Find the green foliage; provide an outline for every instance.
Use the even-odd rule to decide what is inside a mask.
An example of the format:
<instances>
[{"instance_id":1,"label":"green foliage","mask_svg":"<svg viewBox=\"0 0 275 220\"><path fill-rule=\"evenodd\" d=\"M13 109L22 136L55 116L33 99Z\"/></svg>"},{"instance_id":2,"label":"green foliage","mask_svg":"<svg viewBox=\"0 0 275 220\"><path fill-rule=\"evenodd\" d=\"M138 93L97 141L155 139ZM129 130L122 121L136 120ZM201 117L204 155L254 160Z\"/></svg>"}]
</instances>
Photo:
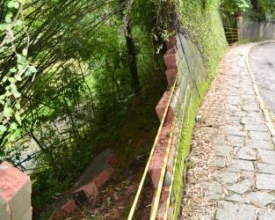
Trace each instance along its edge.
<instances>
[{"instance_id":1,"label":"green foliage","mask_svg":"<svg viewBox=\"0 0 275 220\"><path fill-rule=\"evenodd\" d=\"M108 147L119 148L124 151L135 152L127 144L131 136L152 126L156 126L156 117L154 117L154 107L161 91L164 89L162 69L161 57L155 55L153 43L151 39L151 30L154 24L152 8L152 3L148 1L135 1L129 14L131 19L132 37L135 43L138 71L142 89L139 98L135 96L132 88L127 46L123 32L124 24L121 11L125 5L118 5L118 1L93 1L83 0L79 1L70 0L66 1L27 1L24 5L24 17L22 4L17 8L17 1L7 1L0 17L6 16L6 21L2 22L0 28L3 39L7 39L1 48L0 61L1 81L10 92L6 95L6 90L0 90L6 96L2 99L11 98L11 102L2 101L8 106L2 109L7 119L11 119L0 126L0 144L3 154L1 158L10 161L23 170L30 172L33 184L33 190L35 214L53 199L57 198L61 191L68 188L73 181L97 153ZM137 118L133 124L126 121L132 121L133 117ZM8 35L10 29L14 35ZM154 84L157 88L151 92ZM143 120L138 119L141 114ZM35 63L35 67L30 64Z\"/></svg>"},{"instance_id":2,"label":"green foliage","mask_svg":"<svg viewBox=\"0 0 275 220\"><path fill-rule=\"evenodd\" d=\"M19 84L27 77L28 77L37 71L35 67L31 65L27 58L28 53L29 41L27 30L25 29L23 7L23 2L14 0L12 1L7 1L5 6L5 13L3 13L5 18L0 25L0 34L1 38L0 49L1 54L5 56L11 56L15 61L12 66L8 67L6 73L2 73L0 79L0 122L1 120L0 129L0 137L9 132L9 135L6 141L11 142L20 134L18 128L22 123L22 116L23 110L20 103L21 99L21 94L18 90ZM17 39L18 41L18 36L23 36L24 46L22 50L18 46ZM0 62L2 65L5 64Z\"/></svg>"},{"instance_id":3,"label":"green foliage","mask_svg":"<svg viewBox=\"0 0 275 220\"><path fill-rule=\"evenodd\" d=\"M231 1L221 0L220 3L219 9L225 28L233 28L237 29L237 16L240 14L247 13L251 11L252 7L250 1L251 0L235 0Z\"/></svg>"},{"instance_id":4,"label":"green foliage","mask_svg":"<svg viewBox=\"0 0 275 220\"><path fill-rule=\"evenodd\" d=\"M176 9L178 13L181 24L181 30L184 34L189 36L192 40L198 47L204 59L205 64L209 79L210 80L215 76L216 70L218 64L227 46L222 23L218 10L219 2L218 0L214 1L209 1L207 5L205 5L200 1L184 1L176 0Z\"/></svg>"},{"instance_id":5,"label":"green foliage","mask_svg":"<svg viewBox=\"0 0 275 220\"><path fill-rule=\"evenodd\" d=\"M220 9L221 7L222 12L230 15L234 15L238 13L241 13L246 12L251 9L251 5L250 0L235 0L229 1L225 0L221 0L221 4Z\"/></svg>"},{"instance_id":6,"label":"green foliage","mask_svg":"<svg viewBox=\"0 0 275 220\"><path fill-rule=\"evenodd\" d=\"M258 11L259 14L261 18L263 18L268 21L271 21L275 19L275 1L271 0L258 0L257 3L256 8L254 10Z\"/></svg>"}]
</instances>

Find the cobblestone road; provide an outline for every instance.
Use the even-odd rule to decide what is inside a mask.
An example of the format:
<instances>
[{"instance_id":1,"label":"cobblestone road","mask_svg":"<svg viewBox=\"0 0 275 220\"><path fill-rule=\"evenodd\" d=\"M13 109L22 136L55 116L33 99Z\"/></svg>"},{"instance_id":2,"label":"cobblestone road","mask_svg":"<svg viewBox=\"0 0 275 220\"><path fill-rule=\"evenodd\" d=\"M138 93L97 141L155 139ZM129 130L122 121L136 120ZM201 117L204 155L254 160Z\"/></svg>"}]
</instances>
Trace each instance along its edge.
<instances>
[{"instance_id":1,"label":"cobblestone road","mask_svg":"<svg viewBox=\"0 0 275 220\"><path fill-rule=\"evenodd\" d=\"M199 112L198 122L195 128L191 146L192 148L190 156L190 168L188 172L188 182L186 188L186 193L183 203L182 219L200 219L237 220L241 219L250 220L256 219L261 220L275 220L275 153L273 139L269 131L266 121L255 92L254 84L247 66L246 59L249 51L253 44L247 44L230 48L220 66L217 77L213 83L210 90L204 100Z\"/></svg>"}]
</instances>

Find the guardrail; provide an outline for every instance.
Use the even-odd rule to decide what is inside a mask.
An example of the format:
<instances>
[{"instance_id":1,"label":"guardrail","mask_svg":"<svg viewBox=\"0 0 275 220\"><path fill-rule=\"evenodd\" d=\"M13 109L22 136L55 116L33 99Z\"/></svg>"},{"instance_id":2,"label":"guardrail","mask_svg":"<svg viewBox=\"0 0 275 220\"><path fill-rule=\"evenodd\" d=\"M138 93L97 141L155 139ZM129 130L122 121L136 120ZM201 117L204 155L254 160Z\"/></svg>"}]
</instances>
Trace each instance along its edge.
<instances>
[{"instance_id":1,"label":"guardrail","mask_svg":"<svg viewBox=\"0 0 275 220\"><path fill-rule=\"evenodd\" d=\"M224 29L226 38L228 42L230 45L238 41L239 39L238 33L238 29L237 28L233 28L225 27Z\"/></svg>"}]
</instances>

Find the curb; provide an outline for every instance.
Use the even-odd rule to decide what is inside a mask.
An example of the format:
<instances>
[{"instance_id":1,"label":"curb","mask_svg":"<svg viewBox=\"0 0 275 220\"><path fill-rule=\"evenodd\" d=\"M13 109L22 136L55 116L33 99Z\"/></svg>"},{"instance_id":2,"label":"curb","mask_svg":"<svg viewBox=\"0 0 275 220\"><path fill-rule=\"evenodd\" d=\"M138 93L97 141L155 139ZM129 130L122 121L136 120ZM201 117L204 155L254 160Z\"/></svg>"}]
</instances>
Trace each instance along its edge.
<instances>
[{"instance_id":1,"label":"curb","mask_svg":"<svg viewBox=\"0 0 275 220\"><path fill-rule=\"evenodd\" d=\"M275 129L273 124L270 118L268 110L264 101L263 100L258 87L256 83L254 74L249 63L249 55L254 47L258 46L262 44L273 43L275 43L275 40L268 40L270 41L265 41L258 43L256 43L249 48L246 55L246 65L249 73L252 80L253 87L256 94L256 97L260 105L260 109L261 109L264 115L266 122L266 124L272 137L271 140L275 146Z\"/></svg>"}]
</instances>

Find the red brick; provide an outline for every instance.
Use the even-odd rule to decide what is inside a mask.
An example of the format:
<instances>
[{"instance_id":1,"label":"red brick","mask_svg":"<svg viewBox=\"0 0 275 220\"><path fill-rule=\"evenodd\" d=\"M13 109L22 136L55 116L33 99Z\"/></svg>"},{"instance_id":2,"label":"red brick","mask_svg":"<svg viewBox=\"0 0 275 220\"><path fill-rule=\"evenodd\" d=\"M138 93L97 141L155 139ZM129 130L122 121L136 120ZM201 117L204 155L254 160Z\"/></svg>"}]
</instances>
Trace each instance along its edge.
<instances>
[{"instance_id":1,"label":"red brick","mask_svg":"<svg viewBox=\"0 0 275 220\"><path fill-rule=\"evenodd\" d=\"M173 54L169 55L165 55L164 58L164 62L168 70L170 68L175 68L177 67L176 60L176 56Z\"/></svg>"},{"instance_id":2,"label":"red brick","mask_svg":"<svg viewBox=\"0 0 275 220\"><path fill-rule=\"evenodd\" d=\"M163 115L165 111L166 106L169 99L170 93L169 91L166 91L157 105L155 110L156 110L157 115L160 121L162 120L163 116ZM174 117L174 112L172 108L173 107L169 107L166 119L165 120L165 124L170 123L171 123Z\"/></svg>"},{"instance_id":3,"label":"red brick","mask_svg":"<svg viewBox=\"0 0 275 220\"><path fill-rule=\"evenodd\" d=\"M171 69L167 69L166 72L166 76L168 84L169 87L173 86L177 75L177 69L175 68L169 68Z\"/></svg>"},{"instance_id":4,"label":"red brick","mask_svg":"<svg viewBox=\"0 0 275 220\"><path fill-rule=\"evenodd\" d=\"M71 213L77 209L77 205L76 204L73 200L70 200L66 202L61 208L64 212L68 214Z\"/></svg>"},{"instance_id":5,"label":"red brick","mask_svg":"<svg viewBox=\"0 0 275 220\"><path fill-rule=\"evenodd\" d=\"M176 140L177 130L175 127L175 129L172 141L170 148L170 152L168 160L167 168L167 172L172 176L174 162L176 149Z\"/></svg>"},{"instance_id":6,"label":"red brick","mask_svg":"<svg viewBox=\"0 0 275 220\"><path fill-rule=\"evenodd\" d=\"M165 56L175 55L176 53L176 51L174 47L169 49L168 49L165 54Z\"/></svg>"},{"instance_id":7,"label":"red brick","mask_svg":"<svg viewBox=\"0 0 275 220\"><path fill-rule=\"evenodd\" d=\"M168 41L166 43L167 49L171 49L172 48L176 45L176 40L177 42L176 36L171 36L173 37L169 37Z\"/></svg>"},{"instance_id":8,"label":"red brick","mask_svg":"<svg viewBox=\"0 0 275 220\"><path fill-rule=\"evenodd\" d=\"M85 193L89 200L90 199L97 197L99 193L98 189L93 181L91 181L87 184L82 186L73 192L76 193L77 193L81 191L84 191Z\"/></svg>"},{"instance_id":9,"label":"red brick","mask_svg":"<svg viewBox=\"0 0 275 220\"><path fill-rule=\"evenodd\" d=\"M64 213L66 212L60 208L56 210L55 211L52 215L49 220L61 220L66 219L66 215L68 214Z\"/></svg>"},{"instance_id":10,"label":"red brick","mask_svg":"<svg viewBox=\"0 0 275 220\"><path fill-rule=\"evenodd\" d=\"M108 162L108 165L112 166L110 167L115 167L119 162L119 160L118 155L114 154L113 154L109 156L108 160L107 164Z\"/></svg>"},{"instance_id":11,"label":"red brick","mask_svg":"<svg viewBox=\"0 0 275 220\"><path fill-rule=\"evenodd\" d=\"M163 164L164 158L166 153L166 149L168 141L170 128L172 126L168 125L164 127L163 128L161 132L160 137L158 142L154 153L152 159L149 170L149 173L154 186L156 188L158 184L160 177L161 171Z\"/></svg>"},{"instance_id":12,"label":"red brick","mask_svg":"<svg viewBox=\"0 0 275 220\"><path fill-rule=\"evenodd\" d=\"M112 172L111 170L107 169L104 170L97 176L92 180L97 188L98 189L99 189L110 179Z\"/></svg>"}]
</instances>

